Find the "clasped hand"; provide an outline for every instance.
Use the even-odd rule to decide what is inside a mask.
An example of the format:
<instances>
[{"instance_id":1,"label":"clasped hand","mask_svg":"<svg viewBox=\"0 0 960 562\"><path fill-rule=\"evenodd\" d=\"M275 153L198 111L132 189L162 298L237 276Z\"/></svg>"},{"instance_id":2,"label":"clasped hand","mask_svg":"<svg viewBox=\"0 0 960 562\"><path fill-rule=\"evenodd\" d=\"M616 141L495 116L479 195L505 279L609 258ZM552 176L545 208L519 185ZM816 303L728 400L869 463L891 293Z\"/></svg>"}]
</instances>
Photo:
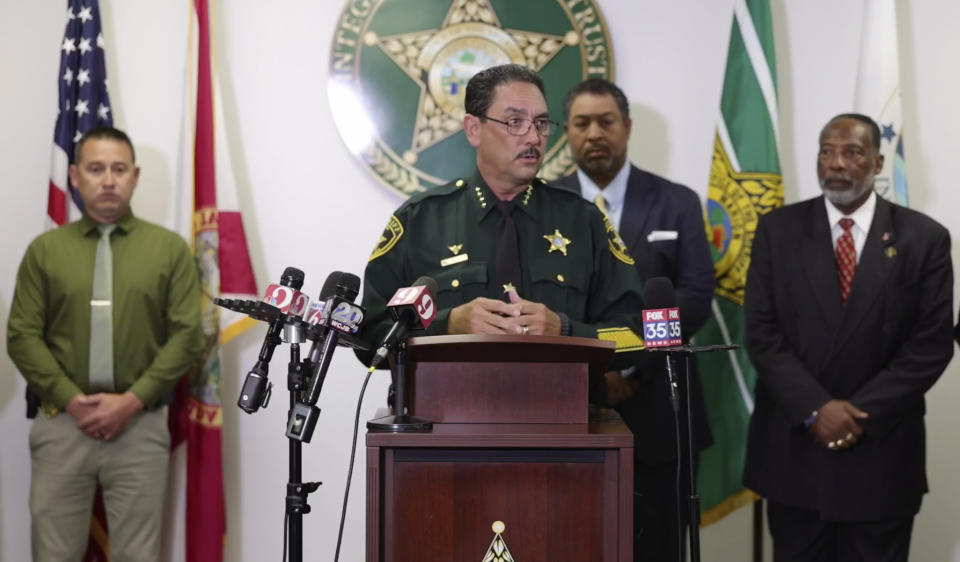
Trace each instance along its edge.
<instances>
[{"instance_id":1,"label":"clasped hand","mask_svg":"<svg viewBox=\"0 0 960 562\"><path fill-rule=\"evenodd\" d=\"M542 304L522 299L515 290L510 290L509 295L510 302L479 297L451 310L448 321L448 334L465 334L560 335L561 321L558 315Z\"/></svg>"},{"instance_id":2,"label":"clasped hand","mask_svg":"<svg viewBox=\"0 0 960 562\"><path fill-rule=\"evenodd\" d=\"M834 399L828 402L818 410L817 416L809 430L819 444L831 450L844 450L855 445L863 433L863 429L857 421L869 418L868 414L847 401Z\"/></svg>"},{"instance_id":3,"label":"clasped hand","mask_svg":"<svg viewBox=\"0 0 960 562\"><path fill-rule=\"evenodd\" d=\"M130 391L121 394L111 393L99 393L90 395L80 394L73 397L67 404L65 408L77 421L77 427L93 439L104 441L109 441L118 435L144 406L138 397Z\"/></svg>"}]
</instances>

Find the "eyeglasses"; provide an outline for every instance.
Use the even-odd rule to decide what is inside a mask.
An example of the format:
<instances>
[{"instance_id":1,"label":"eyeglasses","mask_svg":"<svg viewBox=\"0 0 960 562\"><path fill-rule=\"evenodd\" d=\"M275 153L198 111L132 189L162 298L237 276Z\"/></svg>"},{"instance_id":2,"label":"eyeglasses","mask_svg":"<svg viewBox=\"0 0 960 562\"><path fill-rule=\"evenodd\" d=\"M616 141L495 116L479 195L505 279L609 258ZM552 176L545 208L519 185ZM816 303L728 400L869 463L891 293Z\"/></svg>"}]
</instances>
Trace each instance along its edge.
<instances>
[{"instance_id":1,"label":"eyeglasses","mask_svg":"<svg viewBox=\"0 0 960 562\"><path fill-rule=\"evenodd\" d=\"M541 137L548 137L555 126L559 126L559 124L545 117L542 117L531 120L526 118L514 117L510 118L505 121L486 116L479 116L483 119L486 119L506 126L509 134L516 136L521 136L526 135L529 131L532 124L538 133Z\"/></svg>"}]
</instances>

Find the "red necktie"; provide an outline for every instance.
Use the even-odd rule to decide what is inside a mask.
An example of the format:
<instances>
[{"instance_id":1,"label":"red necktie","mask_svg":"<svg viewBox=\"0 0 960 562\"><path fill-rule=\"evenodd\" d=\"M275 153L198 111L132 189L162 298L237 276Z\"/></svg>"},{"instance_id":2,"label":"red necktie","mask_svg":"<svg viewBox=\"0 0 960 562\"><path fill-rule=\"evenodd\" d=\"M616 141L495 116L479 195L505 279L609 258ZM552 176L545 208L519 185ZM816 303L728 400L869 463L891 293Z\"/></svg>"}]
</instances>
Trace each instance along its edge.
<instances>
[{"instance_id":1,"label":"red necktie","mask_svg":"<svg viewBox=\"0 0 960 562\"><path fill-rule=\"evenodd\" d=\"M853 237L851 231L854 221L849 218L843 218L838 222L844 231L838 240L835 251L835 257L838 274L838 281L841 294L842 303L846 305L851 288L857 264L856 253Z\"/></svg>"}]
</instances>

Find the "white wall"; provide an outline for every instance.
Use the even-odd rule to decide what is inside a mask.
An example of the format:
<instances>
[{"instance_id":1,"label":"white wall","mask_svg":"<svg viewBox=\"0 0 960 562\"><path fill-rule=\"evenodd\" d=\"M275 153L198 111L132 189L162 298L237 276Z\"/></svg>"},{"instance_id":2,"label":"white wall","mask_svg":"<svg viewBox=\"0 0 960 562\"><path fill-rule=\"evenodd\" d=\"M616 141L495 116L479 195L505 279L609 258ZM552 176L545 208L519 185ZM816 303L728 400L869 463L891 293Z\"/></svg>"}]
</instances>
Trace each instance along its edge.
<instances>
[{"instance_id":1,"label":"white wall","mask_svg":"<svg viewBox=\"0 0 960 562\"><path fill-rule=\"evenodd\" d=\"M217 3L216 38L227 126L255 269L262 284L275 279L286 265L296 265L308 273L306 287L314 295L329 271L360 272L389 214L401 201L373 180L345 148L334 128L325 90L329 45L343 2L230 0ZM617 79L636 107L633 152L638 163L705 194L733 0L700 1L600 0L614 43ZM0 319L5 320L12 299L15 269L29 240L43 230L50 146L55 115L58 48L63 32L64 1L0 0L0 75L1 171ZM172 226L171 194L175 184L189 2L101 1L115 123L132 134L143 170L133 209L142 216ZM851 109L859 44L861 1L850 0L773 1L780 99L784 181L788 202L818 194L814 168L818 130L829 116ZM960 199L954 187L960 116L960 78L954 58L960 51L960 4L950 0L902 0L898 5L908 175L912 206L933 216L955 233L960 229ZM283 435L286 397L284 348L272 366L278 391L270 408L250 417L232 407L243 373L254 361L262 330L244 335L224 352L224 459L228 501L227 561L277 559L281 552L284 485L287 479L287 445ZM315 511L305 517L305 550L310 559L332 559L350 445L353 414L364 372L351 354L341 351L335 358L321 398L322 418L313 442L304 449L304 479L325 482L310 499ZM931 488L914 528L913 558L927 561L960 560L956 521L960 506L960 458L953 430L960 418L953 404L960 395L956 361L928 396L928 470ZM0 560L19 561L29 559L27 420L23 419L23 382L5 353L5 336L0 348ZM703 560L749 560L751 510L743 509L703 532ZM341 560L362 560L364 532L364 467L360 444ZM361 419L368 419L384 399L384 377L376 376L370 386ZM182 560L182 530L174 529L171 560ZM356 212L318 213L332 204Z\"/></svg>"}]
</instances>

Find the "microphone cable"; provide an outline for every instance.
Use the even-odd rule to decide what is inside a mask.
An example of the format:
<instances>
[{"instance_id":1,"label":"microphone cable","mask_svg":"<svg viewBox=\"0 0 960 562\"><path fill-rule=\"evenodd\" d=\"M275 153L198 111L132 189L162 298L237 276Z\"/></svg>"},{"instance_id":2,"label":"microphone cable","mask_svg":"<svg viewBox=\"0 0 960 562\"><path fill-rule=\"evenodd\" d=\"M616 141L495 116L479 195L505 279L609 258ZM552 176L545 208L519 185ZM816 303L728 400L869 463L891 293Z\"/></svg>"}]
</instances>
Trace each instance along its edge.
<instances>
[{"instance_id":1,"label":"microphone cable","mask_svg":"<svg viewBox=\"0 0 960 562\"><path fill-rule=\"evenodd\" d=\"M360 393L357 404L353 429L353 437L348 470L343 499L341 514L336 547L334 562L338 562L341 546L345 522L348 500L355 460L355 455L357 446L359 422L364 395L371 376L375 372L375 367L370 367L367 371Z\"/></svg>"}]
</instances>

